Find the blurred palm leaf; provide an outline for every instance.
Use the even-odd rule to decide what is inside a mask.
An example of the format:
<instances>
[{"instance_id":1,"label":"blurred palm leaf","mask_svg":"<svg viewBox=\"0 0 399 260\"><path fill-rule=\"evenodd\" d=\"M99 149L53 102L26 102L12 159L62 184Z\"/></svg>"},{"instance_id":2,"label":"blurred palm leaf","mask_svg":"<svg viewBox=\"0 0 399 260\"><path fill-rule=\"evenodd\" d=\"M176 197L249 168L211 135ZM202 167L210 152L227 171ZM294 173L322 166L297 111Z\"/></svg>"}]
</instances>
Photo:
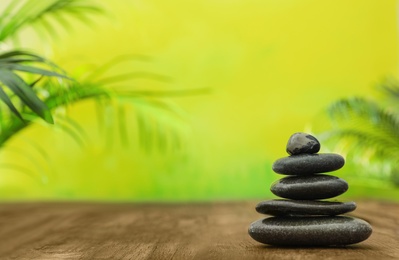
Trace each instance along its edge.
<instances>
[{"instance_id":1,"label":"blurred palm leaf","mask_svg":"<svg viewBox=\"0 0 399 260\"><path fill-rule=\"evenodd\" d=\"M69 28L68 21L65 19L72 18L87 21L91 13L99 13L103 10L89 0L43 0L39 1L21 0L12 0L10 3L0 15L0 42L3 42L8 39L15 36L19 32L26 27L37 25L42 27L50 33L54 35L58 31L54 28L55 22L65 28Z\"/></svg>"},{"instance_id":2,"label":"blurred palm leaf","mask_svg":"<svg viewBox=\"0 0 399 260\"><path fill-rule=\"evenodd\" d=\"M53 123L53 119L46 104L37 96L34 90L34 86L42 76L49 76L67 79L70 79L62 72L56 72L57 70L61 71L56 65L37 55L22 51L8 51L0 54L0 98L14 114L23 121L24 120L20 113L11 100L11 96L17 96L21 102L25 104L28 108L49 123ZM38 75L40 78L29 84L24 80L21 74L29 74ZM2 87L6 87L12 92L8 94Z\"/></svg>"},{"instance_id":3,"label":"blurred palm leaf","mask_svg":"<svg viewBox=\"0 0 399 260\"><path fill-rule=\"evenodd\" d=\"M65 81L47 78L36 83L34 87L30 89L35 97L41 97L41 101L47 109L48 113L53 112L63 107L88 99L94 99L102 104L98 107L99 121L108 132L116 123L122 143L127 145L127 125L125 121L129 120L124 110L125 105L132 105L135 111L138 128L139 141L144 149L149 151L156 147L161 150L177 148L180 144L177 137L186 123L186 117L183 111L172 102L168 102L165 98L170 97L207 93L208 89L156 91L136 89L130 90L114 88L109 80L113 75L107 76L107 72L103 71L101 75L108 80L95 79L78 81L70 80ZM3 109L9 106L4 102L0 107L0 146L17 133L34 122L42 116L30 108L29 103L22 102L18 108L18 112L24 121L13 119L14 112L10 109ZM57 116L57 127L69 134L76 142L82 146L86 138L81 126L66 116ZM152 73L140 75L156 80L165 76ZM10 100L13 104L19 99L19 95L11 95ZM110 124L103 123L113 117L115 122ZM130 76L133 80L137 78L137 74L133 72ZM115 108L111 115L106 113L111 107Z\"/></svg>"},{"instance_id":4,"label":"blurred palm leaf","mask_svg":"<svg viewBox=\"0 0 399 260\"><path fill-rule=\"evenodd\" d=\"M148 56L132 55L116 59L102 66L79 81L72 80L61 68L39 55L20 50L0 51L0 119L0 148L4 145L8 140L41 118L50 123L57 121L55 126L66 133L83 148L87 142L87 135L81 126L66 115L60 115L55 112L59 109L86 99L95 99L98 103L98 118L102 128L107 132L113 131L116 124L122 144L129 144L129 133L126 122L129 118L125 110L127 105L131 105L135 108L140 146L150 153L154 148L163 151L181 148L181 131L184 126L185 117L183 112L165 98L171 96L180 96L204 93L208 89L163 91L132 89L131 80L144 78L164 82L169 82L170 78L160 74L140 71L133 71L126 73L109 73L116 64L128 60L148 60ZM99 13L103 10L87 0L43 0L39 1L23 0L13 0L0 15L0 43L15 38L20 31L29 26L34 26L40 34L42 28L53 36L57 33L57 25L66 28L70 27L68 19L72 18L86 21L91 13ZM26 172L31 175L31 171L26 171L17 165L8 165L7 167ZM112 145L112 135L108 135L107 141ZM124 83L125 90L116 86Z\"/></svg>"},{"instance_id":5,"label":"blurred palm leaf","mask_svg":"<svg viewBox=\"0 0 399 260\"><path fill-rule=\"evenodd\" d=\"M22 122L24 119L16 106L16 102L21 102L34 113L49 123L53 123L53 119L48 107L35 93L33 89L34 85L44 76L51 77L55 77L67 79L66 75L59 67L42 57L28 52L17 50L13 50L0 53L0 99L8 108L12 113L18 117ZM27 27L34 27L38 29L35 25L40 26L54 36L56 32L54 25L57 24L63 27L69 27L68 18L87 20L90 14L102 12L102 9L87 0L45 0L41 1L19 0L12 0L7 6L0 15L0 44L16 36L21 30ZM31 84L26 81L32 75L36 75L40 78L35 79ZM18 96L19 100L11 100L12 95ZM6 91L3 87L7 87L10 91Z\"/></svg>"},{"instance_id":6,"label":"blurred palm leaf","mask_svg":"<svg viewBox=\"0 0 399 260\"><path fill-rule=\"evenodd\" d=\"M379 90L383 93L383 100L379 102L359 97L349 98L340 100L330 105L327 111L332 123L332 129L324 133L329 141L337 144L340 139L346 141L347 152L351 155L361 155L372 161L372 160L388 162L391 166L393 170L391 174L393 179L398 179L395 175L399 160L399 110L390 108L387 104L387 99L399 99L399 83L385 82L379 86ZM395 184L399 185L399 181Z\"/></svg>"},{"instance_id":7,"label":"blurred palm leaf","mask_svg":"<svg viewBox=\"0 0 399 260\"><path fill-rule=\"evenodd\" d=\"M0 146L16 133L35 121L39 117L50 123L54 121L51 112L61 107L90 98L110 100L117 100L134 104L139 118L143 117L146 131L150 132L151 139L156 139L162 144L168 143L161 137L156 137L155 133L162 134L159 127L158 117L165 121L166 115L170 116L170 120L177 111L171 104L157 99L169 96L184 95L195 93L198 91L163 91L133 90L116 90L115 84L128 80L140 78L147 78L158 81L169 82L170 78L159 74L140 71L135 71L127 73L107 73L119 62L135 59L140 60L148 60L148 56L134 55L117 58L94 71L80 83L73 81L57 66L41 56L22 51L8 51L0 54L0 98L5 106L1 106L0 116L2 120L0 124ZM54 26L69 27L67 19L71 18L83 20L87 20L90 14L104 12L97 5L87 0L47 0L43 1L15 0L10 2L0 16L0 42L3 42L18 34L25 27L39 25L35 29L43 28L53 35L56 31ZM56 126L70 134L76 141L82 145L84 141L76 124L66 124L62 122ZM122 139L127 139L124 120L126 116L122 105L118 105L117 114L120 135ZM13 120L13 115L17 116L21 121ZM48 77L54 77L60 81L48 79ZM143 129L140 121L138 129ZM140 132L140 136L144 137L145 133ZM147 141L143 143L149 144L154 141ZM31 76L37 74L37 79ZM110 85L114 85L111 90Z\"/></svg>"}]
</instances>

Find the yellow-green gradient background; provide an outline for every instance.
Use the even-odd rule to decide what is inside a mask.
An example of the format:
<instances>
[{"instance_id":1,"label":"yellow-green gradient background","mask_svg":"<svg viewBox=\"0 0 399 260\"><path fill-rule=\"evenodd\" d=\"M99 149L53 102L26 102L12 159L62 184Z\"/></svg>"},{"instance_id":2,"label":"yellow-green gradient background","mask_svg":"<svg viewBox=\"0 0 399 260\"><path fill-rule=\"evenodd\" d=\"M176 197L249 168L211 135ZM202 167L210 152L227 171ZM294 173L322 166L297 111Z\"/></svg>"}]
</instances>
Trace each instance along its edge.
<instances>
[{"instance_id":1,"label":"yellow-green gradient background","mask_svg":"<svg viewBox=\"0 0 399 260\"><path fill-rule=\"evenodd\" d=\"M126 148L121 145L118 138L112 138L99 134L94 102L82 102L68 108L69 115L87 132L88 146L82 150L68 135L40 123L15 137L1 153L3 163L16 163L32 171L31 175L4 167L0 176L0 196L5 199L73 199L130 200L196 200L260 198L270 196L269 187L272 181L281 177L271 171L271 162L285 155L285 146L290 134L299 131L308 131L314 123L327 118L323 111L332 101L355 95L374 97L373 86L385 76L398 76L398 2L393 0L376 1L372 0L236 0L106 0L97 2L108 10L107 16L94 18L93 26L85 26L80 23L73 24L73 30L60 30L58 39L45 44L27 32L23 45L34 46L35 50L48 56L72 74L78 75L83 69L100 65L119 55L130 54L149 55L153 60L132 62L119 69L129 71L147 71L166 75L174 79L169 84L143 80L131 85L134 89L181 90L186 89L211 88L208 94L169 98L185 112L187 123L184 127L185 153L147 155L137 148L134 107L127 112L127 122L132 143ZM378 195L366 179L353 168L336 173L349 181L350 189L349 196ZM36 149L26 145L27 140L33 140L48 153L45 160ZM17 153L15 149L21 149L30 154L31 160ZM381 183L382 189L390 189L389 184Z\"/></svg>"}]
</instances>

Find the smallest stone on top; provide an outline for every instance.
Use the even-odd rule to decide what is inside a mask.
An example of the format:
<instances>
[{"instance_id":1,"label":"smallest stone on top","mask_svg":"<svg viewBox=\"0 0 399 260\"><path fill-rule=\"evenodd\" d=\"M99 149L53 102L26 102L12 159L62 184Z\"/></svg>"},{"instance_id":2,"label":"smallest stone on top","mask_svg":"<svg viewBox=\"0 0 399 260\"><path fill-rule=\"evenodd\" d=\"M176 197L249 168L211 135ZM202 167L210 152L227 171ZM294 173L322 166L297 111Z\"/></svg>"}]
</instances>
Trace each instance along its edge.
<instances>
[{"instance_id":1,"label":"smallest stone on top","mask_svg":"<svg viewBox=\"0 0 399 260\"><path fill-rule=\"evenodd\" d=\"M275 161L272 167L273 171L280 174L301 176L308 175L312 175L320 173L324 173L334 171L339 169L344 166L345 161L343 157L338 154L328 153L319 154L320 144L318 140L312 135L305 133L297 132L290 137L287 144L286 151L290 156L279 159Z\"/></svg>"},{"instance_id":2,"label":"smallest stone on top","mask_svg":"<svg viewBox=\"0 0 399 260\"><path fill-rule=\"evenodd\" d=\"M297 132L292 135L289 139L287 145L286 150L289 155L308 154L313 154L319 152L320 148L320 144L318 140L314 137L313 136L306 133Z\"/></svg>"}]
</instances>

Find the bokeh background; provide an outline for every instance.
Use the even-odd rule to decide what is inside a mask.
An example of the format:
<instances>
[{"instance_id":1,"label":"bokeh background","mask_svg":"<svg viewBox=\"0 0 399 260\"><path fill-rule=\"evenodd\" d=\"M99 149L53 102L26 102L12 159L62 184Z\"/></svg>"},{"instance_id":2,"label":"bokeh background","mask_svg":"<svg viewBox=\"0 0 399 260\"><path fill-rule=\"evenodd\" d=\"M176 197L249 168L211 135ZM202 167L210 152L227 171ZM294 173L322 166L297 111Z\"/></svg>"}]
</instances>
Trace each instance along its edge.
<instances>
[{"instance_id":1,"label":"bokeh background","mask_svg":"<svg viewBox=\"0 0 399 260\"><path fill-rule=\"evenodd\" d=\"M271 197L269 189L272 182L282 177L271 171L273 161L286 155L285 146L291 133L303 131L314 133L316 137L329 127L326 109L330 104L342 98L356 96L379 99L375 86L386 77L396 78L398 74L398 1L332 0L262 0L145 0L92 1L106 10L105 14L94 15L90 23L72 22L70 28L59 28L56 35L41 37L29 30L23 32L19 45L45 55L63 68L71 75L78 78L90 71L118 57L133 55L140 58L120 63L115 69L117 73L146 72L166 76L162 78L152 77L128 81L122 87L133 90L170 91L175 94L156 97L174 107L176 115L148 107L146 115L160 118L159 131L161 135L170 129L179 147L164 150L150 147L148 136L139 134L137 122L137 107L132 104L124 104L123 119L115 117L115 107L103 110L108 121L101 125L96 109L97 103L92 100L82 101L63 108L82 132L84 146L80 145L68 133L42 122L38 122L12 138L0 151L1 165L17 165L21 167L2 167L0 177L0 200L93 200L132 201L190 201L248 199ZM380 168L362 164L353 160L347 160L347 166L335 173L349 182L349 191L341 196L398 200L399 190ZM321 152L335 151L345 155L348 151L322 143ZM117 131L118 120L127 126L125 134Z\"/></svg>"}]
</instances>

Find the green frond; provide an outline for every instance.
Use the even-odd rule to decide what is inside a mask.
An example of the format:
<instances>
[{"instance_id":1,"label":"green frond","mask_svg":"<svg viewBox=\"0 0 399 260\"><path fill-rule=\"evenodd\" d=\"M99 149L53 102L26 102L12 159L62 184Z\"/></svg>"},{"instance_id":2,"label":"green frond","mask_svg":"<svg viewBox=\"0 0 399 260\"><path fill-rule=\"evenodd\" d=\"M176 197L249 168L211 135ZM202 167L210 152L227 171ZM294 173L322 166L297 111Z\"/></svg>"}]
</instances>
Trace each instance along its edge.
<instances>
[{"instance_id":1,"label":"green frond","mask_svg":"<svg viewBox=\"0 0 399 260\"><path fill-rule=\"evenodd\" d=\"M10 71L11 70L19 70L31 73L41 74L45 75L50 74L46 76L52 76L71 79L67 76L65 71L54 63L47 59L39 55L32 53L28 51L20 50L11 50L13 51L8 51L0 53L0 66L4 68L11 67ZM15 68L17 69L11 68L14 66L23 66L27 64L30 65L34 64L36 66L29 66L29 68L26 68L27 66L21 69ZM41 69L40 72L34 69Z\"/></svg>"},{"instance_id":2,"label":"green frond","mask_svg":"<svg viewBox=\"0 0 399 260\"><path fill-rule=\"evenodd\" d=\"M63 116L57 115L56 119L58 123L59 122L63 122L62 123L71 127L77 133L83 138L81 139L87 140L89 139L88 135L84 129L80 124L70 117L68 116Z\"/></svg>"},{"instance_id":3,"label":"green frond","mask_svg":"<svg viewBox=\"0 0 399 260\"><path fill-rule=\"evenodd\" d=\"M45 176L48 175L48 168L44 166L47 165L47 161L44 163L39 163L39 160L35 154L30 151L26 150L22 148L12 147L8 146L6 151L9 153L10 152L14 154L14 156L18 156L18 158L20 157L26 160L33 167L30 169L35 168L37 172L41 175Z\"/></svg>"},{"instance_id":4,"label":"green frond","mask_svg":"<svg viewBox=\"0 0 399 260\"><path fill-rule=\"evenodd\" d=\"M173 104L164 100L157 100L137 98L136 100L132 100L136 113L135 114L137 122L140 146L144 148L144 150L150 153L156 149L161 152L172 151L178 151L182 149L180 139L185 137L187 135L188 125L187 116L176 108Z\"/></svg>"},{"instance_id":5,"label":"green frond","mask_svg":"<svg viewBox=\"0 0 399 260\"><path fill-rule=\"evenodd\" d=\"M56 110L86 99L95 99L100 106L99 110L99 124L105 136L107 147L112 148L115 136L119 136L121 144L128 145L131 139L127 122L137 120L137 124L140 147L148 152L159 151L163 152L180 150L183 146L181 141L187 133L187 118L184 112L171 102L166 101L164 97L176 97L208 93L210 89L179 90L159 91L134 89L125 82L137 79L147 79L159 82L171 82L171 78L161 74L137 70L126 73L119 70L116 66L124 62L148 61L149 57L142 55L126 55L115 59L93 71L84 79L79 82L72 79L60 67L39 55L19 50L0 52L0 147L22 130L41 119L50 123L57 122L53 127L57 128L66 133L81 147L86 147L89 139L82 126L70 118L57 115ZM81 20L87 23L93 13L104 12L101 8L87 0L13 0L0 15L0 43L17 37L21 29L31 26L36 29L55 35L60 27L67 28L74 26L70 19ZM24 173L35 178L35 173L30 169L10 164L4 164L0 166ZM37 158L28 153L18 151L34 164ZM48 161L48 155L40 146L35 145L36 150ZM124 90L119 89L114 85L124 83ZM127 107L135 109L133 115L127 112ZM40 175L42 182L47 181L47 176ZM36 169L44 174L44 169Z\"/></svg>"},{"instance_id":6,"label":"green frond","mask_svg":"<svg viewBox=\"0 0 399 260\"><path fill-rule=\"evenodd\" d=\"M27 85L23 85L24 89L20 91L20 85L16 85L11 84L11 87L16 89L16 95L12 98L23 100L22 108L17 111L24 120L16 120L11 116L16 111L7 112L6 108L10 109L8 103L4 101L4 105L0 106L0 114L1 118L0 127L0 146L2 146L7 140L26 127L27 127L41 117L43 117L43 111L49 115L56 109L88 98L97 98L109 94L108 91L101 87L87 86L84 87L75 82L71 82L71 85L66 87L64 83L63 84L55 83L51 81L44 81L41 85L34 89L31 88ZM70 119L58 117L57 120L57 125L64 131L68 133L82 146L87 136L82 129L77 123ZM41 92L44 88L47 92L47 97L41 100L37 97L38 93L37 91ZM35 105L38 99L45 107L33 107L33 109L30 108ZM3 75L0 69L0 82ZM25 90L30 92L25 96ZM5 95L4 98L8 98L11 95ZM0 93L0 97L2 97L1 92ZM41 108L42 112L38 110Z\"/></svg>"},{"instance_id":7,"label":"green frond","mask_svg":"<svg viewBox=\"0 0 399 260\"><path fill-rule=\"evenodd\" d=\"M72 126L68 124L61 122L56 122L58 123L54 124L54 127L61 130L67 134L82 148L86 147L85 140L76 129Z\"/></svg>"},{"instance_id":8,"label":"green frond","mask_svg":"<svg viewBox=\"0 0 399 260\"><path fill-rule=\"evenodd\" d=\"M330 143L339 144L340 140L345 140L346 146L350 151L350 153L359 155L367 153L369 157L380 158L384 158L395 157L399 158L399 139L393 139L388 136L361 129L362 128L338 128L327 132L325 135Z\"/></svg>"},{"instance_id":9,"label":"green frond","mask_svg":"<svg viewBox=\"0 0 399 260\"><path fill-rule=\"evenodd\" d=\"M0 81L9 88L10 93L0 92L0 98L4 104L0 108L0 117L4 118L0 124L0 147L17 133L41 117L51 122L49 116L60 107L64 107L86 99L94 99L100 104L99 117L100 128L106 136L108 149L113 147L115 136L119 136L121 143L127 145L130 139L126 121L132 120L125 110L125 105L130 104L134 109L134 115L137 119L138 132L140 147L149 152L155 149L161 151L175 151L182 148L180 138L186 135L187 115L172 102L168 102L164 97L176 97L208 93L210 89L168 90L163 91L143 90L122 90L109 87L120 81L135 79L141 77L146 77L158 81L166 80L170 78L154 73L135 72L124 74L111 74L112 69L119 64L114 63L136 60L149 60L146 56L135 55L120 57L101 67L80 83L71 79L58 67L40 56L21 51L0 53ZM69 135L80 147L85 147L88 137L83 128L77 123L67 117L63 118L56 116L56 127ZM40 75L28 84L19 74L23 73ZM11 115L18 113L25 122L13 120ZM62 80L51 80L52 76ZM8 108L9 113L3 108Z\"/></svg>"},{"instance_id":10,"label":"green frond","mask_svg":"<svg viewBox=\"0 0 399 260\"><path fill-rule=\"evenodd\" d=\"M14 63L10 63L2 62L0 59L0 67L5 70L16 71L26 72L32 74L37 74L43 76L58 77L60 78L71 79L65 75L60 74L55 72L43 69L36 67L24 65Z\"/></svg>"},{"instance_id":11,"label":"green frond","mask_svg":"<svg viewBox=\"0 0 399 260\"><path fill-rule=\"evenodd\" d=\"M132 72L130 73L126 73L107 77L98 79L98 83L99 82L103 84L113 84L118 83L122 81L130 80L140 78L144 78L151 79L162 82L171 82L171 78L170 77L154 73L146 72Z\"/></svg>"},{"instance_id":12,"label":"green frond","mask_svg":"<svg viewBox=\"0 0 399 260\"><path fill-rule=\"evenodd\" d=\"M399 83L397 79L391 78L386 78L380 83L376 86L377 90L378 90L384 94L386 98L392 98L399 99Z\"/></svg>"},{"instance_id":13,"label":"green frond","mask_svg":"<svg viewBox=\"0 0 399 260\"><path fill-rule=\"evenodd\" d=\"M138 128L139 145L148 153L152 151L153 143L153 136L152 129L150 123L147 119L146 114L139 110L139 111L136 112L136 117Z\"/></svg>"},{"instance_id":14,"label":"green frond","mask_svg":"<svg viewBox=\"0 0 399 260\"><path fill-rule=\"evenodd\" d=\"M48 107L37 95L34 88L39 81L45 77L56 77L62 79L72 80L56 65L41 56L24 51L15 50L7 52L0 53L0 84L0 98L7 106L13 114L17 116L20 120L24 120L21 114L27 111L19 111L14 104L12 100L13 96L2 89L2 86L9 88L14 95L25 105L32 111L49 123L54 123ZM39 78L34 80L32 83L27 83L25 79L27 75L39 75Z\"/></svg>"},{"instance_id":15,"label":"green frond","mask_svg":"<svg viewBox=\"0 0 399 260\"><path fill-rule=\"evenodd\" d=\"M382 100L380 100L381 105L383 105L386 109L395 114L399 116L399 82L398 80L390 79L386 79L381 83L377 85L377 89L383 94L383 96Z\"/></svg>"},{"instance_id":16,"label":"green frond","mask_svg":"<svg viewBox=\"0 0 399 260\"><path fill-rule=\"evenodd\" d=\"M9 97L4 91L2 87L0 85L0 98L4 103L10 110L13 114L17 116L21 121L22 123L24 120L19 112L12 102Z\"/></svg>"},{"instance_id":17,"label":"green frond","mask_svg":"<svg viewBox=\"0 0 399 260\"><path fill-rule=\"evenodd\" d=\"M5 143L12 137L21 131L21 130L30 125L30 121L15 120L14 115L15 114L10 113L8 109L8 108L3 105L0 105L0 118L1 116L0 125L0 147L4 146Z\"/></svg>"},{"instance_id":18,"label":"green frond","mask_svg":"<svg viewBox=\"0 0 399 260\"><path fill-rule=\"evenodd\" d=\"M183 97L187 96L200 95L212 93L210 88L197 88L195 89L170 90L161 91L159 90L155 91L149 90L135 90L131 91L127 90L121 90L118 92L123 94L123 96L130 97L152 97L156 98L169 97Z\"/></svg>"},{"instance_id":19,"label":"green frond","mask_svg":"<svg viewBox=\"0 0 399 260\"><path fill-rule=\"evenodd\" d=\"M105 99L103 98L105 97L101 97L94 99L95 102L96 120L98 123L98 128L97 126L100 135L104 135L106 130L105 123L105 110L108 105L109 107L109 102L110 102L109 98Z\"/></svg>"},{"instance_id":20,"label":"green frond","mask_svg":"<svg viewBox=\"0 0 399 260\"><path fill-rule=\"evenodd\" d=\"M26 167L14 164L8 163L1 163L0 165L0 169L8 169L16 171L26 175L37 181L38 179L38 177L36 173L30 169ZM47 181L47 176L43 175L42 175L40 179L41 184L42 183L46 183Z\"/></svg>"},{"instance_id":21,"label":"green frond","mask_svg":"<svg viewBox=\"0 0 399 260\"><path fill-rule=\"evenodd\" d=\"M125 120L131 120L125 111L125 104L131 104L134 109L134 114L137 126L139 144L146 152L153 152L154 150L165 151L178 150L182 148L182 142L178 139L185 135L186 128L181 126L187 126L187 115L172 102L167 102L166 97L179 97L203 94L209 94L210 88L175 90L140 90L139 86L135 86L133 91L131 86L121 87L115 87L114 85L124 81L133 80L139 78L145 78L161 82L169 82L170 78L157 73L139 72L135 72L120 74L112 72L122 65L126 68L126 62L146 61L150 59L146 56L136 55L125 55L114 59L100 67L96 69L85 78L84 82L94 85L113 87L104 97L117 103L107 102L108 106L100 99L97 103L98 108L97 113L100 131L108 137L107 140L112 140L112 137L117 133L122 143L127 144L130 139ZM113 142L111 142L106 146L111 150Z\"/></svg>"},{"instance_id":22,"label":"green frond","mask_svg":"<svg viewBox=\"0 0 399 260\"><path fill-rule=\"evenodd\" d=\"M398 177L399 153L399 106L397 105L399 100L399 83L397 80L387 79L377 85L377 89L383 94L383 99L379 100L369 100L364 98L356 97L339 100L328 107L327 112L331 121L331 129L320 134L326 140L325 144L337 147L346 153L350 157L355 158L366 165L390 165L391 180L395 185L399 185Z\"/></svg>"},{"instance_id":23,"label":"green frond","mask_svg":"<svg viewBox=\"0 0 399 260\"><path fill-rule=\"evenodd\" d=\"M4 41L18 33L23 28L37 24L40 24L50 31L50 32L55 30L51 28L54 22L58 22L59 25L64 26L67 24L66 19L60 20L61 15L68 16L68 17L87 22L90 14L103 12L103 10L89 0L50 0L42 1L20 0L13 0L0 15L0 42ZM46 20L52 18L51 22Z\"/></svg>"},{"instance_id":24,"label":"green frond","mask_svg":"<svg viewBox=\"0 0 399 260\"><path fill-rule=\"evenodd\" d=\"M382 137L385 139L399 140L399 121L397 116L387 111L372 101L360 98L350 98L348 99L344 99L334 103L328 108L328 113L333 123L333 127L341 129L344 128L348 128L358 130Z\"/></svg>"},{"instance_id":25,"label":"green frond","mask_svg":"<svg viewBox=\"0 0 399 260\"><path fill-rule=\"evenodd\" d=\"M117 114L117 118L119 133L121 145L126 148L129 144L129 140L126 122L127 118L126 117L126 111L125 107L121 104L118 105Z\"/></svg>"},{"instance_id":26,"label":"green frond","mask_svg":"<svg viewBox=\"0 0 399 260\"><path fill-rule=\"evenodd\" d=\"M9 70L4 69L0 69L0 82L6 86L25 104L35 113L49 123L53 123L53 119L51 114L48 108L36 95L34 91L30 87L21 77ZM14 111L13 109L10 110Z\"/></svg>"},{"instance_id":27,"label":"green frond","mask_svg":"<svg viewBox=\"0 0 399 260\"><path fill-rule=\"evenodd\" d=\"M25 161L29 164L22 167L13 163L6 163L0 164L0 168L4 169L4 168L25 174L35 179L38 177L40 177L42 183L46 183L49 179L49 177L54 176L55 172L55 168L51 157L47 151L46 151L39 145L33 141L25 138L21 137L25 144L21 147L7 146L7 149L4 150L5 153L11 153L13 157L17 157ZM34 148L32 150L28 148Z\"/></svg>"},{"instance_id":28,"label":"green frond","mask_svg":"<svg viewBox=\"0 0 399 260\"><path fill-rule=\"evenodd\" d=\"M93 98L108 97L112 95L112 91L108 90L102 86L94 84L90 85L81 85L83 84L71 84L68 88L55 90L54 93L50 93L49 97L44 100L45 104L50 108L48 109L54 109L61 106L65 106L69 104L87 99Z\"/></svg>"},{"instance_id":29,"label":"green frond","mask_svg":"<svg viewBox=\"0 0 399 260\"><path fill-rule=\"evenodd\" d=\"M99 82L99 78L110 73L110 71L120 65L124 65L126 62L141 61L149 61L150 57L145 55L131 54L129 55L123 55L116 57L96 68L93 68L88 75L84 78L82 80L86 82Z\"/></svg>"}]
</instances>

